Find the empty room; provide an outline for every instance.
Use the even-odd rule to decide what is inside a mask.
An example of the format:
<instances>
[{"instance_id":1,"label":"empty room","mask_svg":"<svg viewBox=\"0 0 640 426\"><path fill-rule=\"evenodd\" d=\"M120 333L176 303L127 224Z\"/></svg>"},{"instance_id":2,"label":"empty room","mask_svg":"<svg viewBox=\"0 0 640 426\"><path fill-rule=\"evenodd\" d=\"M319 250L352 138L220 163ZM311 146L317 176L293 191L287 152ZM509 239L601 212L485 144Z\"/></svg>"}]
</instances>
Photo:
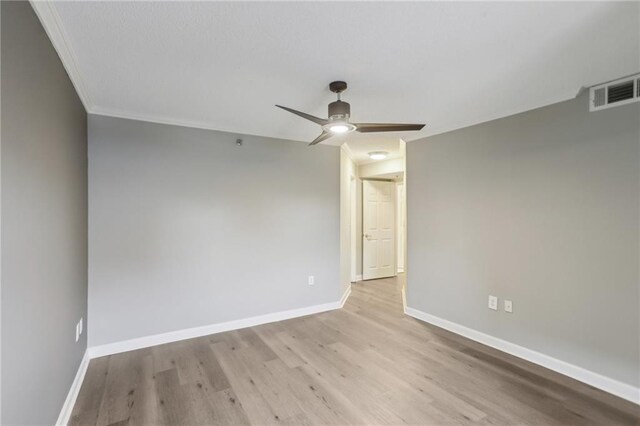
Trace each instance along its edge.
<instances>
[{"instance_id":1,"label":"empty room","mask_svg":"<svg viewBox=\"0 0 640 426\"><path fill-rule=\"evenodd\" d=\"M24 1L0 1L0 424L5 425L100 425L640 425L640 2L168 1Z\"/></svg>"}]
</instances>

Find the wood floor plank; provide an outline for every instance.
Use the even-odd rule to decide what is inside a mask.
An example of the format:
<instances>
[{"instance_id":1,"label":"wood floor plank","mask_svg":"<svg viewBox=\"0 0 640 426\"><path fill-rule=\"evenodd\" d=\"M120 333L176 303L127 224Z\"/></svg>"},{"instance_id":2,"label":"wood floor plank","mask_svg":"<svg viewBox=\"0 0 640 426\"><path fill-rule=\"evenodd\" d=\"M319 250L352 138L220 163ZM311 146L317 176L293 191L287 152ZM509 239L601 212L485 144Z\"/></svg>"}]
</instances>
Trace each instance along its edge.
<instances>
[{"instance_id":1,"label":"wood floor plank","mask_svg":"<svg viewBox=\"0 0 640 426\"><path fill-rule=\"evenodd\" d=\"M386 424L468 425L640 425L640 407L564 376L404 315L401 290L404 283L401 275L397 278L367 281L352 285L352 293L343 309L114 355L92 360L73 411L70 425L353 425Z\"/></svg>"},{"instance_id":2,"label":"wood floor plank","mask_svg":"<svg viewBox=\"0 0 640 426\"><path fill-rule=\"evenodd\" d=\"M145 359L150 351L144 349L142 350L126 352L117 357L109 357L108 364L108 372L105 383L105 389L96 424L101 426L104 425L109 425L120 422L128 422L134 411L139 408L135 406L136 401L140 399L140 391L136 396L136 391L148 378L145 373Z\"/></svg>"},{"instance_id":3,"label":"wood floor plank","mask_svg":"<svg viewBox=\"0 0 640 426\"><path fill-rule=\"evenodd\" d=\"M191 407L189 394L187 389L180 384L177 369L170 369L161 371L155 374L157 390L159 410L158 417L162 425L196 424L195 407Z\"/></svg>"},{"instance_id":4,"label":"wood floor plank","mask_svg":"<svg viewBox=\"0 0 640 426\"><path fill-rule=\"evenodd\" d=\"M96 424L105 389L105 384L108 372L109 357L102 357L91 360L74 407L74 410L69 423L71 425L77 425Z\"/></svg>"},{"instance_id":5,"label":"wood floor plank","mask_svg":"<svg viewBox=\"0 0 640 426\"><path fill-rule=\"evenodd\" d=\"M244 349L231 346L226 342L218 342L210 345L214 353L218 359L232 387L248 418L252 424L277 424L281 418L279 413L273 409L265 397L260 391L258 387L258 379L253 377L245 368L241 360L236 356L235 352Z\"/></svg>"}]
</instances>

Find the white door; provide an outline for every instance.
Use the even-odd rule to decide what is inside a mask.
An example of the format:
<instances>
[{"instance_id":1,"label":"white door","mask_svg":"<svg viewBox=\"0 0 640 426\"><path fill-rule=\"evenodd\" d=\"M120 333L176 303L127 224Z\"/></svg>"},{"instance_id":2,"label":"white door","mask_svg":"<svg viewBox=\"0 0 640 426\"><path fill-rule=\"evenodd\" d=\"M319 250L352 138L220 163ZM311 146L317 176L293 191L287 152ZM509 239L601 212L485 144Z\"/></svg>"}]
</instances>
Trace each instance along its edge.
<instances>
[{"instance_id":1,"label":"white door","mask_svg":"<svg viewBox=\"0 0 640 426\"><path fill-rule=\"evenodd\" d=\"M396 202L395 197L395 183L382 181L363 181L363 280L396 276L395 257L395 230L396 226L395 217Z\"/></svg>"}]
</instances>

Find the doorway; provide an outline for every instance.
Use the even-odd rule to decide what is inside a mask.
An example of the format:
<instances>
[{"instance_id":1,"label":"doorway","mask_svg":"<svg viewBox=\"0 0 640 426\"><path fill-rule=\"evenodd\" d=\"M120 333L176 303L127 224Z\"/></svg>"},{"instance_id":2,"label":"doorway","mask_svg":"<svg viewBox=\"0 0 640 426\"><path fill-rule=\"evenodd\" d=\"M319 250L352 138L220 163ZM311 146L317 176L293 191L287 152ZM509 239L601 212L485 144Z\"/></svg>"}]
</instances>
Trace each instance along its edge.
<instances>
[{"instance_id":1,"label":"doorway","mask_svg":"<svg viewBox=\"0 0 640 426\"><path fill-rule=\"evenodd\" d=\"M341 277L345 290L350 283L372 280L393 277L406 272L406 219L405 142L396 138L393 143L387 139L379 140L368 139L349 141L341 146ZM388 151L388 157L379 161L368 155L373 151Z\"/></svg>"}]
</instances>

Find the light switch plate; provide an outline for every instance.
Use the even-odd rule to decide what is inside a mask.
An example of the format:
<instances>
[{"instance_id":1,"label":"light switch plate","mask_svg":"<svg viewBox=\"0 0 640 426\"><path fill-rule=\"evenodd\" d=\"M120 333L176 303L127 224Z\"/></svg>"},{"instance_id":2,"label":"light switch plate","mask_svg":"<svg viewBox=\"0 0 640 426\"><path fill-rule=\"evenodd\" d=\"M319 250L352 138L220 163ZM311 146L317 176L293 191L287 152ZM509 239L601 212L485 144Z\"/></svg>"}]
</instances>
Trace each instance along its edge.
<instances>
[{"instance_id":1,"label":"light switch plate","mask_svg":"<svg viewBox=\"0 0 640 426\"><path fill-rule=\"evenodd\" d=\"M315 282L314 277L315 276L308 276L308 285L310 286L314 285Z\"/></svg>"}]
</instances>

